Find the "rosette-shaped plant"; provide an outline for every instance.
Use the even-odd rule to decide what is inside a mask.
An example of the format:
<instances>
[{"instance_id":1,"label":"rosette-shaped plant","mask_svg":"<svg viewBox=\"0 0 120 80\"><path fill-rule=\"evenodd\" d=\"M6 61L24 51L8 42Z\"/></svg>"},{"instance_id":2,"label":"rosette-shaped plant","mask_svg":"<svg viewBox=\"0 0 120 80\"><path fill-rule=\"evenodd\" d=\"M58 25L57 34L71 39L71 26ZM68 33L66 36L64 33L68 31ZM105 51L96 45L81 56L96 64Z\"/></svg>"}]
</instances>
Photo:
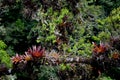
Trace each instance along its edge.
<instances>
[{"instance_id":1,"label":"rosette-shaped plant","mask_svg":"<svg viewBox=\"0 0 120 80\"><path fill-rule=\"evenodd\" d=\"M98 45L95 43L93 43L94 47L93 49L93 53L97 54L98 56L98 54L103 53L107 50L107 46L105 44L101 43Z\"/></svg>"},{"instance_id":2,"label":"rosette-shaped plant","mask_svg":"<svg viewBox=\"0 0 120 80\"><path fill-rule=\"evenodd\" d=\"M20 62L24 61L24 56L17 54L11 58L11 59L14 64L18 64L16 63Z\"/></svg>"},{"instance_id":3,"label":"rosette-shaped plant","mask_svg":"<svg viewBox=\"0 0 120 80\"><path fill-rule=\"evenodd\" d=\"M45 50L44 48L41 48L41 46L35 47L37 46L32 46L32 48L29 48L27 52L24 53L26 54L21 55L17 54L11 58L12 62L15 64L19 63L20 62L26 62L32 60L34 59L32 58L40 58L44 56Z\"/></svg>"},{"instance_id":4,"label":"rosette-shaped plant","mask_svg":"<svg viewBox=\"0 0 120 80\"><path fill-rule=\"evenodd\" d=\"M41 48L41 46L35 47L37 46L32 46L32 48L29 48L27 52L29 54L33 56L33 57L40 58L44 56L45 50L44 48Z\"/></svg>"},{"instance_id":5,"label":"rosette-shaped plant","mask_svg":"<svg viewBox=\"0 0 120 80\"><path fill-rule=\"evenodd\" d=\"M115 60L120 58L120 54L116 52L114 52L112 56L113 60L114 58Z\"/></svg>"},{"instance_id":6,"label":"rosette-shaped plant","mask_svg":"<svg viewBox=\"0 0 120 80\"><path fill-rule=\"evenodd\" d=\"M25 51L24 59L25 61L29 61L32 60L32 56L26 52Z\"/></svg>"}]
</instances>

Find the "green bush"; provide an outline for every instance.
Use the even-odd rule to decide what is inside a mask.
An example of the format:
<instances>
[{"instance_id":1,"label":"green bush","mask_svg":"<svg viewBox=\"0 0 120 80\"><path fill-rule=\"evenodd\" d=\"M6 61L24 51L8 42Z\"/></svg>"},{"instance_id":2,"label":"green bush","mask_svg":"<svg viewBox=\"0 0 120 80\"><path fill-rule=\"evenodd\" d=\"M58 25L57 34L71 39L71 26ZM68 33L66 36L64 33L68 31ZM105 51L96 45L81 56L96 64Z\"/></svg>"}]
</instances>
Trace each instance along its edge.
<instances>
[{"instance_id":1,"label":"green bush","mask_svg":"<svg viewBox=\"0 0 120 80\"><path fill-rule=\"evenodd\" d=\"M5 52L5 48L8 46L1 40L0 41L0 63L2 63L6 65L6 67L11 68L12 67L12 63L10 57L6 51Z\"/></svg>"},{"instance_id":2,"label":"green bush","mask_svg":"<svg viewBox=\"0 0 120 80\"><path fill-rule=\"evenodd\" d=\"M37 34L38 32L38 36L36 41L42 45L48 47L49 47L53 46L51 47L55 46L57 36L56 33L60 34L59 33L59 31L57 26L63 22L64 15L65 17L66 15L69 16L69 19L73 18L72 17L72 12L71 14L67 8L65 8L61 9L60 13L56 12L58 11L54 11L52 10L54 9L50 8L46 11L48 12L43 12L42 9L39 9L36 16L38 17L34 18L38 21L39 21L37 26L32 28L31 33L36 32ZM31 35L33 34L29 34Z\"/></svg>"},{"instance_id":3,"label":"green bush","mask_svg":"<svg viewBox=\"0 0 120 80\"><path fill-rule=\"evenodd\" d=\"M119 17L120 19L120 10L119 12L120 8L120 7L117 8L112 10L109 16L104 19L100 20L98 20L98 25L99 23L98 27L105 26L101 28L106 32L107 32L106 38L108 34L112 36L116 36L120 34L119 30L120 31L119 21L120 21Z\"/></svg>"}]
</instances>

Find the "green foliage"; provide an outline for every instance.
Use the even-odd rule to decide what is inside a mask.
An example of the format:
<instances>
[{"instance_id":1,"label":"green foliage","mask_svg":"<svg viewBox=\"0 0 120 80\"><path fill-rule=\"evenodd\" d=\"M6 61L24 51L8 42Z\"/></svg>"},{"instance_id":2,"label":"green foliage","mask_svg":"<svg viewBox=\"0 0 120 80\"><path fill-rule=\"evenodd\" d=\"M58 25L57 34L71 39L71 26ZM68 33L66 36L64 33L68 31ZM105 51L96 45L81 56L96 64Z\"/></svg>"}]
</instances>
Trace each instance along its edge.
<instances>
[{"instance_id":1,"label":"green foliage","mask_svg":"<svg viewBox=\"0 0 120 80\"><path fill-rule=\"evenodd\" d=\"M8 24L10 22L14 22L15 21L22 16L20 12L21 8L22 8L21 3L17 3L13 1L10 2L8 1L3 1L5 0L1 1L1 6L0 4L1 8L1 17L0 15L1 21L4 23L1 23L5 25ZM12 3L13 2L13 5Z\"/></svg>"},{"instance_id":2,"label":"green foliage","mask_svg":"<svg viewBox=\"0 0 120 80\"><path fill-rule=\"evenodd\" d=\"M8 68L12 67L12 65L10 57L5 50L6 46L6 45L1 39L0 42L0 63L5 63Z\"/></svg>"},{"instance_id":3,"label":"green foliage","mask_svg":"<svg viewBox=\"0 0 120 80\"><path fill-rule=\"evenodd\" d=\"M36 26L36 21L34 21L28 22L21 19L17 19L15 22L11 23L8 24L7 27L3 26L0 27L1 33L0 31L1 34L0 39L1 39L5 42L7 42L5 43L9 46L7 47L12 50L13 48L13 50L19 52L17 51L24 52L22 51L26 50L27 46L30 45L35 43L35 40L33 43L34 38L36 38L36 35L32 35L32 36L33 37L29 36L29 32L32 26L33 27L35 24ZM22 45L27 45L23 47L20 46L24 46ZM20 48L22 49L20 51L19 47ZM9 51L11 52L13 51ZM14 53L10 53L12 54Z\"/></svg>"},{"instance_id":4,"label":"green foliage","mask_svg":"<svg viewBox=\"0 0 120 80\"><path fill-rule=\"evenodd\" d=\"M6 28L3 27L5 26L0 26L0 36L2 37L6 35Z\"/></svg>"},{"instance_id":5,"label":"green foliage","mask_svg":"<svg viewBox=\"0 0 120 80\"><path fill-rule=\"evenodd\" d=\"M55 22L52 21L50 21L54 19L51 19L52 17L51 16L52 16L53 12L52 9L50 9L48 10L48 13L45 14L45 13L39 12L38 15L43 18L40 18L41 19L41 25L39 25L36 27L36 30L38 31L39 34L37 40L38 44L39 42L41 43L44 44L45 42L47 45L48 43L54 43L56 38L56 36L54 35L55 27L56 25ZM48 20L45 20L46 18L49 17L49 19ZM50 16L47 15L50 13ZM50 20L49 20L50 19Z\"/></svg>"},{"instance_id":6,"label":"green foliage","mask_svg":"<svg viewBox=\"0 0 120 80\"><path fill-rule=\"evenodd\" d=\"M93 58L93 65L91 61L92 70L96 68L97 74L99 70L103 68L104 69L100 71L111 69L111 67L108 68L108 66L104 65L102 60L106 60L106 64L108 62L109 65L109 60L105 59L103 59L104 56L109 59L108 56L102 55L93 57L92 51L93 45L92 47L92 42L96 42L97 43L101 41L105 41L109 39L110 37L111 36L120 34L120 24L119 26L120 18L120 7L118 7L120 3L120 1L116 0L115 1L109 0L51 0L53 1L45 0L9 0L1 0L0 3L0 58L1 63L5 63L7 67L12 67L8 53L12 56L16 52L20 53L25 51L29 46L39 44L47 49L46 51L48 51L52 49L56 49L60 54L58 55L52 54L52 58L58 59L58 63L59 63L59 55L63 55L64 56L69 55L70 57L72 56L70 55L79 57L80 56L85 57L89 57ZM30 61L21 63L15 64L16 72L16 76L22 80L22 78L28 78L30 74L31 75L30 79L35 80L33 79L46 80L52 79L59 80L57 72L61 70L66 74L62 74L69 77L68 72L72 70L75 75L73 76L79 76L79 77L83 76L83 80L85 80L85 78L88 73L86 74L87 70L82 69L84 68L79 69L81 67L78 66L87 66L83 64L74 64L72 65L73 69L76 65L76 71L71 69L71 65L65 63L57 64L57 68L52 66L52 63L51 65L53 59L50 60L51 62L45 65L50 65L45 67L44 63L48 63L43 60L40 61L35 58ZM111 80L111 78L106 76L102 76L97 80ZM115 66L116 69L112 69L115 73L115 74L120 72L116 67L116 64ZM101 47L97 46L96 51L100 52ZM102 46L103 52L104 50L104 46ZM111 11L110 15L108 15L110 11ZM22 62L23 60L24 62L25 58L23 58ZM119 48L119 45L116 46ZM107 13L107 17L105 16ZM25 57L25 55L24 54L23 57ZM23 56L18 57L21 58ZM110 73L108 72L106 71L106 73ZM79 73L79 75L75 74ZM3 43L5 42L6 44ZM81 60L83 59L78 59ZM95 59L95 64L94 62Z\"/></svg>"},{"instance_id":7,"label":"green foliage","mask_svg":"<svg viewBox=\"0 0 120 80\"><path fill-rule=\"evenodd\" d=\"M114 80L109 77L102 77L97 80Z\"/></svg>"},{"instance_id":8,"label":"green foliage","mask_svg":"<svg viewBox=\"0 0 120 80\"><path fill-rule=\"evenodd\" d=\"M70 53L72 53L74 55L81 55L86 57L90 57L92 52L91 53L92 46L91 48L92 44L88 42L86 44L85 41L87 39L83 38L81 38L77 41L72 41L71 39L71 42L74 42L69 45L71 46L63 46L63 50L64 49L66 48L65 52Z\"/></svg>"},{"instance_id":9,"label":"green foliage","mask_svg":"<svg viewBox=\"0 0 120 80\"><path fill-rule=\"evenodd\" d=\"M28 46L37 43L34 40L36 39L36 35L29 36L29 33L32 27L34 27L36 25L36 21L31 20L32 15L32 11L34 7L34 5L38 5L40 3L36 3L37 0L28 1L20 0L16 0L8 1L8 0L6 1L2 0L0 4L0 39L1 39L6 43L8 47L8 51L10 51L10 54L13 54L14 50L16 52L21 52L25 51ZM29 3L29 7L28 5ZM31 6L33 7L30 7ZM23 47L20 47L21 46Z\"/></svg>"},{"instance_id":10,"label":"green foliage","mask_svg":"<svg viewBox=\"0 0 120 80\"><path fill-rule=\"evenodd\" d=\"M106 32L103 31L99 33L98 38L103 41L104 41L110 38L110 33L106 31Z\"/></svg>"},{"instance_id":11,"label":"green foliage","mask_svg":"<svg viewBox=\"0 0 120 80\"><path fill-rule=\"evenodd\" d=\"M120 27L119 23L120 19L120 7L117 8L111 11L110 15L106 18L102 20L98 20L98 25L99 23L98 27L105 26L103 27L102 28L106 33L107 31L107 34L114 36L116 36L120 34L119 30L120 32ZM107 35L106 36L107 38Z\"/></svg>"},{"instance_id":12,"label":"green foliage","mask_svg":"<svg viewBox=\"0 0 120 80\"><path fill-rule=\"evenodd\" d=\"M63 20L62 20L65 15L69 15L70 17L68 18L72 18L72 14L68 12L70 11L69 10L65 8L63 10L62 8L59 14L57 11L53 11L52 7L51 9L50 7L45 14L41 9L38 11L38 12L36 20L40 21L39 22L37 26L32 28L32 30L31 31L39 33L38 34L37 42L43 45L48 46L52 46L56 41L56 34L55 33L57 32L57 28L56 30L58 24L62 23Z\"/></svg>"},{"instance_id":13,"label":"green foliage","mask_svg":"<svg viewBox=\"0 0 120 80\"><path fill-rule=\"evenodd\" d=\"M60 46L64 47L61 49L65 52L67 52L81 55L90 56L91 54L91 42L93 41L97 41L99 42L102 37L103 36L104 36L104 32L103 35L99 30L99 32L93 30L95 29L97 24L95 22L97 18L103 18L104 16L102 12L104 12L103 11L102 7L98 6L88 6L87 2L83 4L82 4L83 2L82 3L78 3L78 7L80 6L79 10L82 11L74 17L73 18L73 14L66 8L61 9L60 13L56 12L58 11L53 11L53 9L51 8L48 9L47 12L43 12L43 11L41 8L38 12L37 17L34 18L38 21L39 21L38 26L33 28L32 29L33 32L37 32L38 34L37 42L43 45L48 46L55 46L56 38L55 32L56 32L60 33L57 28L57 25L62 23L63 22L63 18L64 16L68 16L68 21L72 21L74 25L73 33L71 30L71 33L73 34L67 34L67 31L65 31L65 33L67 37L68 38L70 43L68 44L64 44ZM100 35L98 35L99 33L100 32ZM92 41L90 40L91 38L92 40ZM94 36L97 35L99 36ZM82 5L82 8L81 6ZM67 46L64 46L65 45Z\"/></svg>"},{"instance_id":14,"label":"green foliage","mask_svg":"<svg viewBox=\"0 0 120 80\"><path fill-rule=\"evenodd\" d=\"M96 79L98 80L115 80L106 75L103 74Z\"/></svg>"},{"instance_id":15,"label":"green foliage","mask_svg":"<svg viewBox=\"0 0 120 80\"><path fill-rule=\"evenodd\" d=\"M5 80L13 80L17 79L16 76L17 75L4 75L6 76L1 76L0 79Z\"/></svg>"},{"instance_id":16,"label":"green foliage","mask_svg":"<svg viewBox=\"0 0 120 80\"><path fill-rule=\"evenodd\" d=\"M0 50L5 49L7 46L1 39L0 42Z\"/></svg>"},{"instance_id":17,"label":"green foliage","mask_svg":"<svg viewBox=\"0 0 120 80\"><path fill-rule=\"evenodd\" d=\"M74 25L74 30L72 34L71 36L70 34L69 41L70 42L69 45L67 47L66 46L62 48L66 49L65 48L65 47L67 48L66 51L66 52L73 53L79 55L90 57L92 52L91 53L92 46L91 48L92 44L90 43L95 42L99 42L100 40L105 39L108 38L109 38L109 34L106 35L107 32L104 32L103 30L103 32L97 27L98 23L97 25L96 20L99 18L103 18L105 17L104 14L103 8L100 6L95 6L93 5L89 6L87 1L82 1L84 2L80 1L82 2L78 3L78 8L80 12L79 14L75 15L75 16L72 21ZM103 29L103 26L102 27ZM103 37L105 38L103 39L104 38Z\"/></svg>"},{"instance_id":18,"label":"green foliage","mask_svg":"<svg viewBox=\"0 0 120 80\"><path fill-rule=\"evenodd\" d=\"M106 13L108 16L110 12L114 9L120 6L120 1L118 0L96 0L93 2L97 5L99 5L103 6L106 11Z\"/></svg>"},{"instance_id":19,"label":"green foliage","mask_svg":"<svg viewBox=\"0 0 120 80\"><path fill-rule=\"evenodd\" d=\"M6 35L8 36L5 37L5 41L8 42L13 42L10 44L18 44L19 42L20 41L16 39L19 38L19 37L24 35L23 33L24 25L24 24L19 18L15 23L11 24L6 30L8 31Z\"/></svg>"},{"instance_id":20,"label":"green foliage","mask_svg":"<svg viewBox=\"0 0 120 80\"><path fill-rule=\"evenodd\" d=\"M40 71L41 71L38 75L39 79L38 77L38 80L59 80L57 73L57 68L56 68L52 66L44 66L44 65L40 67Z\"/></svg>"},{"instance_id":21,"label":"green foliage","mask_svg":"<svg viewBox=\"0 0 120 80\"><path fill-rule=\"evenodd\" d=\"M62 63L61 65L60 63L60 70L64 71L65 70L70 70L71 66L70 68L70 64L66 64Z\"/></svg>"}]
</instances>

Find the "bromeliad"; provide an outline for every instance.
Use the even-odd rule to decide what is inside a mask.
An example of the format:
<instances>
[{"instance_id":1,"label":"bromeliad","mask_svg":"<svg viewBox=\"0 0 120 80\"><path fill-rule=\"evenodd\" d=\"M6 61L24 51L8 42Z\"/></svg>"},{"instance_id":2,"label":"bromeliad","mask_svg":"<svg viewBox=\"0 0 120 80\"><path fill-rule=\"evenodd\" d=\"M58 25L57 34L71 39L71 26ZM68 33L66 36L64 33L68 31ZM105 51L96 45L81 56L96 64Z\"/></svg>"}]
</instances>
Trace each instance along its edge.
<instances>
[{"instance_id":1,"label":"bromeliad","mask_svg":"<svg viewBox=\"0 0 120 80\"><path fill-rule=\"evenodd\" d=\"M37 46L32 46L32 48L29 48L27 52L24 53L26 54L21 55L17 54L11 58L12 62L15 64L19 63L20 62L26 62L32 60L34 59L32 58L40 58L44 56L45 50L44 48L41 48L41 46L35 47Z\"/></svg>"},{"instance_id":2,"label":"bromeliad","mask_svg":"<svg viewBox=\"0 0 120 80\"><path fill-rule=\"evenodd\" d=\"M27 52L29 54L33 56L33 57L40 58L44 56L45 50L44 48L41 48L41 46L35 47L37 46L32 46L32 48L29 48Z\"/></svg>"},{"instance_id":3,"label":"bromeliad","mask_svg":"<svg viewBox=\"0 0 120 80\"><path fill-rule=\"evenodd\" d=\"M18 64L16 63L20 62L24 61L24 56L17 54L11 58L11 59L14 64Z\"/></svg>"},{"instance_id":4,"label":"bromeliad","mask_svg":"<svg viewBox=\"0 0 120 80\"><path fill-rule=\"evenodd\" d=\"M98 46L97 44L93 42L93 47L94 45L93 52L93 53L98 54L103 53L107 50L107 46L102 43L101 42Z\"/></svg>"}]
</instances>

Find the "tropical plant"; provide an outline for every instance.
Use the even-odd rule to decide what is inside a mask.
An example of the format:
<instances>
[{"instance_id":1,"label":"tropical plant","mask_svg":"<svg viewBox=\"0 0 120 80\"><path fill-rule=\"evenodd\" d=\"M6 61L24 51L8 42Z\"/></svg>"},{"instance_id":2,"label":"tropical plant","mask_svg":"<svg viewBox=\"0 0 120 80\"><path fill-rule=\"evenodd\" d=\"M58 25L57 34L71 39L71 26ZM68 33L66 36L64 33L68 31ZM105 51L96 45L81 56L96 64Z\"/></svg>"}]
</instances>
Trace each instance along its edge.
<instances>
[{"instance_id":1,"label":"tropical plant","mask_svg":"<svg viewBox=\"0 0 120 80\"><path fill-rule=\"evenodd\" d=\"M6 51L6 49L7 45L1 40L0 41L0 76L4 74L4 73L8 73L8 69L12 68L12 63L9 55Z\"/></svg>"}]
</instances>

